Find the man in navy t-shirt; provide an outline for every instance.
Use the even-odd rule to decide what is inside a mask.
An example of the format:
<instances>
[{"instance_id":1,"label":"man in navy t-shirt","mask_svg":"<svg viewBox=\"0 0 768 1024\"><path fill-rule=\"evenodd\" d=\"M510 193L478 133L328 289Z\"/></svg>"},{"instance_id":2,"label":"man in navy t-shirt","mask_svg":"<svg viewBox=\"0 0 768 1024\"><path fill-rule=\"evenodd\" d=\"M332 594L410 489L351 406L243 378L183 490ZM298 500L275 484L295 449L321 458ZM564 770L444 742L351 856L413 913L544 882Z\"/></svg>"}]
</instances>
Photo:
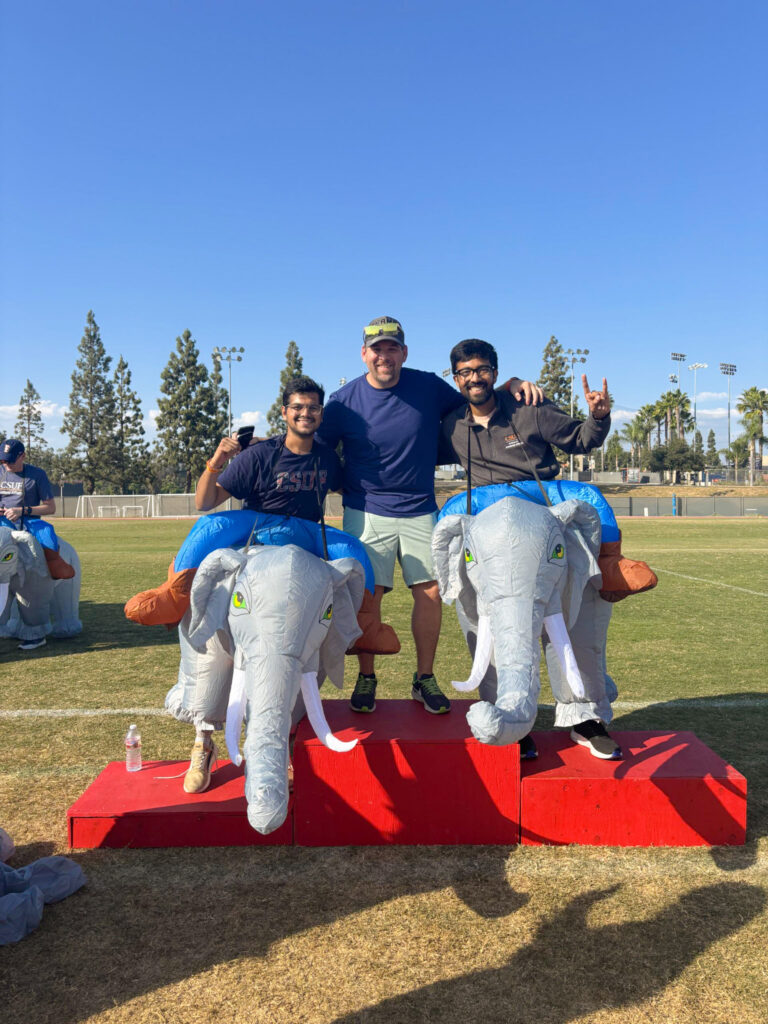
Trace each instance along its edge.
<instances>
[{"instance_id":1,"label":"man in navy t-shirt","mask_svg":"<svg viewBox=\"0 0 768 1024\"><path fill-rule=\"evenodd\" d=\"M196 490L196 507L203 512L213 509L231 497L243 500L245 510L289 515L317 522L321 519L322 504L328 491L340 490L341 483L341 467L335 451L314 436L322 419L324 390L308 377L297 377L290 381L283 394L283 412L287 426L287 434L263 440L241 451L238 440L231 437L223 438L198 482Z\"/></svg>"},{"instance_id":2,"label":"man in navy t-shirt","mask_svg":"<svg viewBox=\"0 0 768 1024\"><path fill-rule=\"evenodd\" d=\"M59 555L59 542L52 525L39 517L55 514L55 501L49 480L44 470L26 463L25 448L21 440L10 438L0 443L0 526L27 531L33 535L41 545L51 577L55 579L72 579L76 571Z\"/></svg>"},{"instance_id":3,"label":"man in navy t-shirt","mask_svg":"<svg viewBox=\"0 0 768 1024\"><path fill-rule=\"evenodd\" d=\"M443 610L431 558L431 538L437 507L433 488L441 418L465 404L463 396L435 374L402 367L408 354L401 323L387 316L374 319L364 330L361 356L368 371L330 396L318 434L333 448L342 441L344 465L343 490L344 511L343 530L362 540L374 567L376 615L380 614L382 595L392 589L395 559L400 562L404 579L414 598L412 628L418 661L412 682L412 697L422 702L426 710L439 715L450 710L450 704L435 680L433 666ZM350 702L354 711L371 712L375 707L374 655L359 654L360 673ZM529 385L516 381L527 401L538 397Z\"/></svg>"}]
</instances>

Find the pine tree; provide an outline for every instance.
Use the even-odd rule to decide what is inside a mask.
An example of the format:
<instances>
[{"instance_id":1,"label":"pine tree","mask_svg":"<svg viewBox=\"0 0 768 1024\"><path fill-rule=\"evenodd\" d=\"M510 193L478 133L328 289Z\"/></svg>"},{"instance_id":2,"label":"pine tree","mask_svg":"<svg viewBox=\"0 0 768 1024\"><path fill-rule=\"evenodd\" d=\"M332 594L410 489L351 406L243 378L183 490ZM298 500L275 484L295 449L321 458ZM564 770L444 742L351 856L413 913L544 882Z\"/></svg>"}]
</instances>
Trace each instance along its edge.
<instances>
[{"instance_id":1,"label":"pine tree","mask_svg":"<svg viewBox=\"0 0 768 1024\"><path fill-rule=\"evenodd\" d=\"M705 460L706 467L710 469L716 469L721 468L720 456L716 444L715 432L712 428L708 433Z\"/></svg>"},{"instance_id":2,"label":"pine tree","mask_svg":"<svg viewBox=\"0 0 768 1024\"><path fill-rule=\"evenodd\" d=\"M199 362L199 352L189 330L176 339L176 348L162 372L160 389L164 396L158 399L159 414L157 418L158 452L164 465L178 480L178 485L187 493L192 490L192 484L203 470L206 461L213 453L221 437L209 373L205 365Z\"/></svg>"},{"instance_id":3,"label":"pine tree","mask_svg":"<svg viewBox=\"0 0 768 1024\"><path fill-rule=\"evenodd\" d=\"M562 346L553 334L545 347L543 354L542 369L537 382L543 389L547 398L564 410L570 411L571 381L568 362Z\"/></svg>"},{"instance_id":4,"label":"pine tree","mask_svg":"<svg viewBox=\"0 0 768 1024\"><path fill-rule=\"evenodd\" d=\"M29 379L27 379L26 386L19 400L18 417L14 430L16 436L23 442L28 462L38 464L41 457L49 450L44 435L44 426L41 411L41 397Z\"/></svg>"},{"instance_id":5,"label":"pine tree","mask_svg":"<svg viewBox=\"0 0 768 1024\"><path fill-rule=\"evenodd\" d=\"M215 431L219 439L229 434L229 392L223 385L222 364L220 354L213 352L213 369L211 373L211 385L214 409Z\"/></svg>"},{"instance_id":6,"label":"pine tree","mask_svg":"<svg viewBox=\"0 0 768 1024\"><path fill-rule=\"evenodd\" d=\"M269 424L268 436L285 433L286 424L281 414L282 404L282 395L285 388L291 379L303 375L303 360L295 341L291 340L286 351L286 365L280 375L280 389L278 397L267 413L267 420Z\"/></svg>"},{"instance_id":7,"label":"pine tree","mask_svg":"<svg viewBox=\"0 0 768 1024\"><path fill-rule=\"evenodd\" d=\"M147 486L149 450L144 438L145 433L140 398L131 388L131 374L127 363L121 355L114 373L113 386L115 405L115 420L114 453L112 479L116 493L124 494L134 490L142 490Z\"/></svg>"},{"instance_id":8,"label":"pine tree","mask_svg":"<svg viewBox=\"0 0 768 1024\"><path fill-rule=\"evenodd\" d=\"M114 397L112 383L107 376L111 360L106 354L93 313L89 310L83 336L78 349L80 354L73 375L68 410L64 417L61 432L69 436L66 452L74 474L82 476L85 492L92 495L96 484L110 479L114 450Z\"/></svg>"}]
</instances>

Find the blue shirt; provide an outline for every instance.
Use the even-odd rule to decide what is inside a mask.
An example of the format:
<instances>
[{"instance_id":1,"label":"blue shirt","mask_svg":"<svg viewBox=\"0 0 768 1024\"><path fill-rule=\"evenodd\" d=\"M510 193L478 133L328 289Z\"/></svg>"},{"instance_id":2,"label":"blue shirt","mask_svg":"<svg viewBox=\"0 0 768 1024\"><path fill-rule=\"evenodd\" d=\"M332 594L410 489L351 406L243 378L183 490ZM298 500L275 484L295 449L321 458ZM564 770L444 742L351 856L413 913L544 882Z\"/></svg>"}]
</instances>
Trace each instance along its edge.
<instances>
[{"instance_id":1,"label":"blue shirt","mask_svg":"<svg viewBox=\"0 0 768 1024\"><path fill-rule=\"evenodd\" d=\"M36 506L54 497L52 489L46 473L43 469L27 464L23 465L23 473L17 473L10 471L5 465L0 463L0 506L7 508L13 508L21 506Z\"/></svg>"},{"instance_id":2,"label":"blue shirt","mask_svg":"<svg viewBox=\"0 0 768 1024\"><path fill-rule=\"evenodd\" d=\"M342 441L344 459L343 500L346 507L389 517L415 517L435 512L434 481L441 418L466 403L462 395L435 374L403 367L397 384L390 388L373 388L363 374L330 396L318 434L333 448Z\"/></svg>"},{"instance_id":3,"label":"blue shirt","mask_svg":"<svg viewBox=\"0 0 768 1024\"><path fill-rule=\"evenodd\" d=\"M219 476L217 483L232 495L244 501L244 508L254 511L288 515L317 522L320 518L321 504L329 490L339 490L341 483L341 467L335 452L315 439L311 453L296 454L285 448L285 434L250 446L235 457ZM316 464L320 482L315 481Z\"/></svg>"}]
</instances>

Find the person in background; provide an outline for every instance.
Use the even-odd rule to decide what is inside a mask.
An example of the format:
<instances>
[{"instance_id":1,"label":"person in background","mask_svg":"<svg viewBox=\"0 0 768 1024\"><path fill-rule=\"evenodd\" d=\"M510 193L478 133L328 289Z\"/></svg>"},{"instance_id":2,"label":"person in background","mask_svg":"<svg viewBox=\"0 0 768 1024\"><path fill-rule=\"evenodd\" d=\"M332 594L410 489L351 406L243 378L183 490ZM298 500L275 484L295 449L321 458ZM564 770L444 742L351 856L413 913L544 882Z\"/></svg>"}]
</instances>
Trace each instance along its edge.
<instances>
[{"instance_id":1,"label":"person in background","mask_svg":"<svg viewBox=\"0 0 768 1024\"><path fill-rule=\"evenodd\" d=\"M33 535L41 545L50 575L54 579L72 579L76 571L59 555L59 542L52 525L40 517L55 514L56 506L50 482L44 470L26 463L26 455L23 443L17 439L9 438L0 444L0 526L19 530L24 529Z\"/></svg>"}]
</instances>

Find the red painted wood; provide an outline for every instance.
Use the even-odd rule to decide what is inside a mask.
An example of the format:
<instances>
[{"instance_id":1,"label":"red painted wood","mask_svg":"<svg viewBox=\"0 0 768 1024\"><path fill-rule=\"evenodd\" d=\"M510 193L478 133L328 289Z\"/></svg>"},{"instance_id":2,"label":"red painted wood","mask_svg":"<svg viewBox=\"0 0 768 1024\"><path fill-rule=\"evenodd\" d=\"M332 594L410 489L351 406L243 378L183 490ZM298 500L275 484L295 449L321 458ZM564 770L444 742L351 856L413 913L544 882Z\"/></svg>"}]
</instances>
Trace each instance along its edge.
<instances>
[{"instance_id":1,"label":"red painted wood","mask_svg":"<svg viewBox=\"0 0 768 1024\"><path fill-rule=\"evenodd\" d=\"M145 762L140 772L127 773L123 762L111 762L67 812L69 843L71 848L285 845L293 842L292 813L290 806L286 822L272 834L262 837L247 822L243 767L236 768L228 761L220 762L213 774L210 788L201 794L191 795L183 791L183 775L174 779L160 778L184 772L189 762Z\"/></svg>"},{"instance_id":2,"label":"red painted wood","mask_svg":"<svg viewBox=\"0 0 768 1024\"><path fill-rule=\"evenodd\" d=\"M745 842L747 782L743 776L714 753L691 732L634 732L615 730L612 734L622 747L625 760L618 762L602 761L571 741L567 730L535 734L540 758L522 765L521 794L521 841L527 845L558 844L653 846L740 845Z\"/></svg>"},{"instance_id":3,"label":"red painted wood","mask_svg":"<svg viewBox=\"0 0 768 1024\"><path fill-rule=\"evenodd\" d=\"M519 841L519 747L492 747L480 744L471 736L460 701L445 715L431 715L413 700L379 700L373 714L353 713L345 700L324 701L324 709L332 730L342 739L360 738L358 745L349 753L333 753L320 743L305 720L299 726L294 747L295 795L294 815L295 843L307 846L402 844L513 844Z\"/></svg>"}]
</instances>

